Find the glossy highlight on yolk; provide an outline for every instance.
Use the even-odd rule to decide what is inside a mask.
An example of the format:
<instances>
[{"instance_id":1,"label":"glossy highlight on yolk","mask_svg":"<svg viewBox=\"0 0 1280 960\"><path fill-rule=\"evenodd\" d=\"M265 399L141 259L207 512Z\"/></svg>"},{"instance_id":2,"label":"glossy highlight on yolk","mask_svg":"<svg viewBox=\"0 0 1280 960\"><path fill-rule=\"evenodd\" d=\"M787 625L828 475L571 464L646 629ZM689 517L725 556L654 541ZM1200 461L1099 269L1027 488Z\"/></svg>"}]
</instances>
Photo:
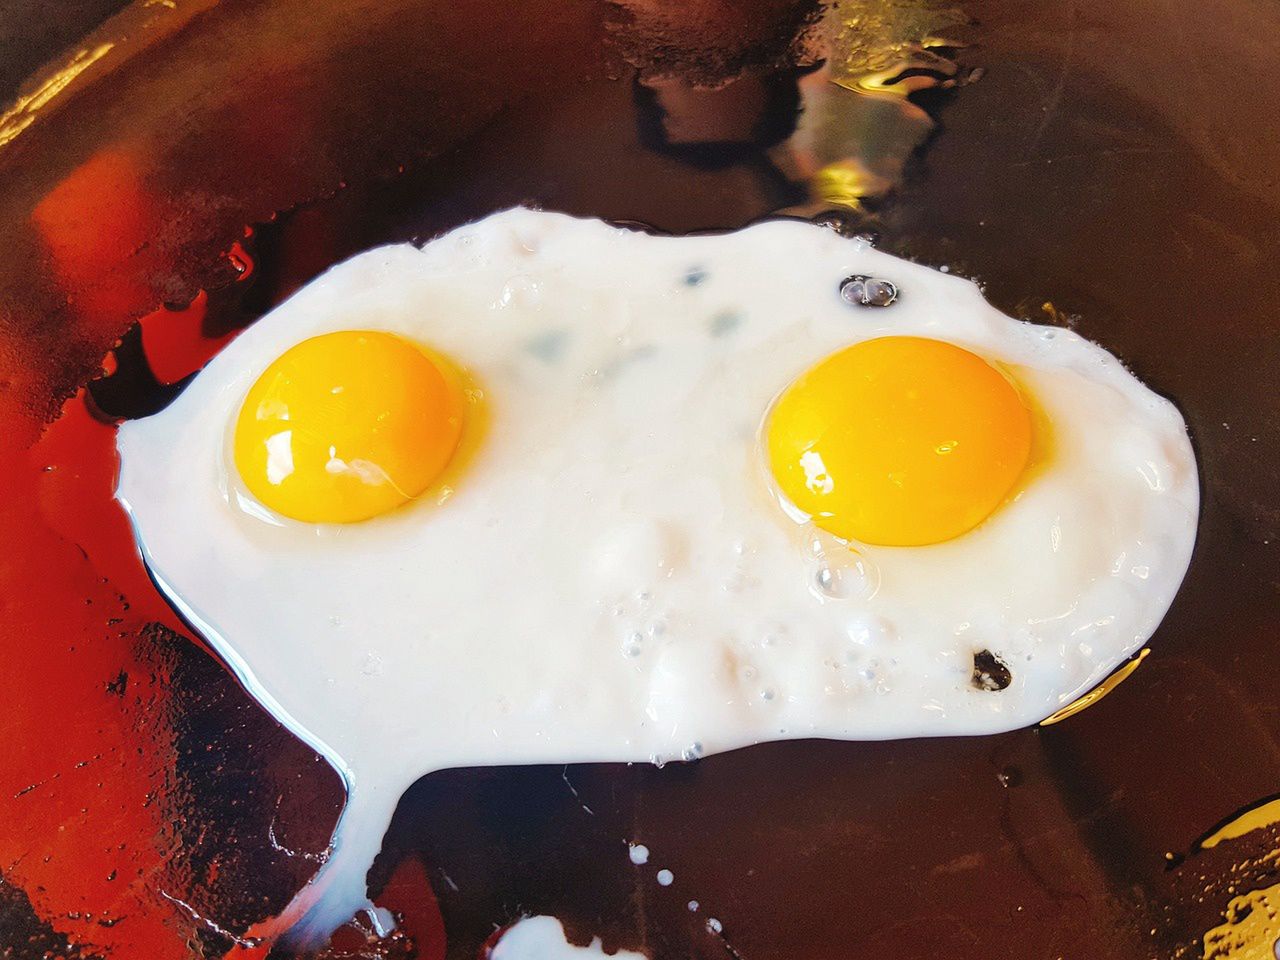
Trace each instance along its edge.
<instances>
[{"instance_id":1,"label":"glossy highlight on yolk","mask_svg":"<svg viewBox=\"0 0 1280 960\"><path fill-rule=\"evenodd\" d=\"M1009 375L981 357L953 344L919 337L885 337L859 343L831 355L799 377L782 394L767 417L766 442L772 473L783 494L819 526L843 538L868 544L908 546L931 544L954 538L978 525L1005 500L1027 465L1032 449L1032 414Z\"/></svg>"},{"instance_id":2,"label":"glossy highlight on yolk","mask_svg":"<svg viewBox=\"0 0 1280 960\"><path fill-rule=\"evenodd\" d=\"M467 401L457 372L442 358L397 335L375 331L344 331L317 336L297 344L276 359L249 389L235 425L234 462L246 487L264 506L287 517L309 523L346 523L368 519L400 506L425 491L451 461L461 436Z\"/></svg>"}]
</instances>

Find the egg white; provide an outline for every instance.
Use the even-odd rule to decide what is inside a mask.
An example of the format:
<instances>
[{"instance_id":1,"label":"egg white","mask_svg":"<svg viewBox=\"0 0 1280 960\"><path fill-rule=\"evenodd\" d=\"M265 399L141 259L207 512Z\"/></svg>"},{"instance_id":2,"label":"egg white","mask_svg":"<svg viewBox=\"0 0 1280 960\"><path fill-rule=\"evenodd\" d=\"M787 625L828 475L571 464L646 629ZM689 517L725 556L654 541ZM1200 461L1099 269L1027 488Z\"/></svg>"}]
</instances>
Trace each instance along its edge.
<instances>
[{"instance_id":1,"label":"egg white","mask_svg":"<svg viewBox=\"0 0 1280 960\"><path fill-rule=\"evenodd\" d=\"M160 586L272 711L338 765L352 790L334 855L304 902L319 933L345 919L363 896L363 876L401 791L432 769L486 764L677 759L788 737L876 738L993 733L1035 723L1089 689L1152 635L1190 562L1198 507L1197 472L1182 416L1101 348L1068 331L1016 322L988 306L973 283L901 260L812 224L779 220L721 236L662 237L520 208L457 230L427 245L376 248L330 270L241 335L161 414L121 426L119 496L131 514L139 544ZM799 373L842 346L886 334L942 338L1012 367L1052 423L1052 459L1008 503L968 535L929 547L850 549L781 508L772 490L758 432L771 401ZM275 518L251 501L229 464L229 430L248 387L278 355L304 338L342 329L386 329L447 353L483 386L490 422L475 455L447 491L363 524L318 527ZM901 296L888 308L858 308L839 298L839 283L851 273L892 279ZM987 648L1009 666L1013 682L1003 691L973 685L974 652Z\"/></svg>"},{"instance_id":2,"label":"egg white","mask_svg":"<svg viewBox=\"0 0 1280 960\"><path fill-rule=\"evenodd\" d=\"M552 916L526 916L503 931L488 955L491 960L648 960L645 954L628 950L619 950L613 953L606 953L599 938L595 938L586 946L577 946L568 942L562 923Z\"/></svg>"}]
</instances>

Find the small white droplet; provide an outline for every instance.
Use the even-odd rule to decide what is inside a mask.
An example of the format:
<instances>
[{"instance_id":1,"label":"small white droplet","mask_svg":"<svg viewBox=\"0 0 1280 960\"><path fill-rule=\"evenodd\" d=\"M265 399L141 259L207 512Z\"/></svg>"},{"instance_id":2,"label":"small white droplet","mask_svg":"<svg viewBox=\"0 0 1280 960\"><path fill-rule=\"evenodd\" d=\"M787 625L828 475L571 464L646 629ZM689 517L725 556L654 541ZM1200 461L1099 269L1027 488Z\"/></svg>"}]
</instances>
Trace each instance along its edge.
<instances>
[{"instance_id":1,"label":"small white droplet","mask_svg":"<svg viewBox=\"0 0 1280 960\"><path fill-rule=\"evenodd\" d=\"M636 865L643 865L647 863L649 856L649 850L646 845L633 843L629 845L629 854L631 862Z\"/></svg>"},{"instance_id":2,"label":"small white droplet","mask_svg":"<svg viewBox=\"0 0 1280 960\"><path fill-rule=\"evenodd\" d=\"M674 874L668 869L662 869L658 871L656 878L659 885L666 887L671 885L674 880Z\"/></svg>"}]
</instances>

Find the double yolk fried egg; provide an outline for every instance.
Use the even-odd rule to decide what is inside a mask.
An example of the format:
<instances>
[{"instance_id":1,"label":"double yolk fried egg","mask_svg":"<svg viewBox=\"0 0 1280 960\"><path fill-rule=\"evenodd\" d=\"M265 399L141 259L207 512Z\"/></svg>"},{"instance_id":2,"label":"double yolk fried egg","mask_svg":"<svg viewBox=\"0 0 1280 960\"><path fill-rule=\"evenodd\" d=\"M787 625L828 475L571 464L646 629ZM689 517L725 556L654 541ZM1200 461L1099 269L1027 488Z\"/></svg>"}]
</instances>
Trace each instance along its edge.
<instances>
[{"instance_id":1,"label":"double yolk fried egg","mask_svg":"<svg viewBox=\"0 0 1280 960\"><path fill-rule=\"evenodd\" d=\"M892 257L815 225L779 220L721 236L664 238L549 213L512 209L426 244L380 247L333 268L241 335L162 413L120 427L120 493L157 584L274 713L341 768L351 792L332 856L305 905L318 929L343 921L363 895L363 876L401 791L421 775L442 768L483 764L684 759L767 740L800 737L863 739L1000 732L1039 721L1089 689L1152 635L1189 565L1199 503L1196 467L1182 417L1099 347L1066 330L1016 322L988 306L973 283ZM852 275L898 293L866 304L840 293Z\"/></svg>"}]
</instances>

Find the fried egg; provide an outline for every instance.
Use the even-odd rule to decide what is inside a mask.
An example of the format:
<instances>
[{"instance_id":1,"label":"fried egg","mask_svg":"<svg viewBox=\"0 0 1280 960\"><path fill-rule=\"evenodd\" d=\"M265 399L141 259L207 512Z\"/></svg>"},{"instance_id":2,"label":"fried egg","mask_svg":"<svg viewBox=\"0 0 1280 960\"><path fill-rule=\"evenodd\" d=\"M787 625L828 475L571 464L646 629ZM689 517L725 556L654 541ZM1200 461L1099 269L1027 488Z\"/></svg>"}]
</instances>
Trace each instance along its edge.
<instances>
[{"instance_id":1,"label":"fried egg","mask_svg":"<svg viewBox=\"0 0 1280 960\"><path fill-rule=\"evenodd\" d=\"M383 246L336 266L237 337L163 413L121 426L119 494L158 586L236 671L258 699L341 770L350 793L329 860L286 915L305 938L321 938L365 904L364 878L401 792L426 772L469 765L686 760L763 741L811 737L862 739L997 733L1037 722L1087 691L1150 638L1170 604L1191 558L1198 510L1198 475L1183 418L1104 350L1068 330L1015 321L989 306L973 283L877 251L815 224L777 220L719 236L665 237L519 208L458 229L424 246Z\"/></svg>"}]
</instances>

